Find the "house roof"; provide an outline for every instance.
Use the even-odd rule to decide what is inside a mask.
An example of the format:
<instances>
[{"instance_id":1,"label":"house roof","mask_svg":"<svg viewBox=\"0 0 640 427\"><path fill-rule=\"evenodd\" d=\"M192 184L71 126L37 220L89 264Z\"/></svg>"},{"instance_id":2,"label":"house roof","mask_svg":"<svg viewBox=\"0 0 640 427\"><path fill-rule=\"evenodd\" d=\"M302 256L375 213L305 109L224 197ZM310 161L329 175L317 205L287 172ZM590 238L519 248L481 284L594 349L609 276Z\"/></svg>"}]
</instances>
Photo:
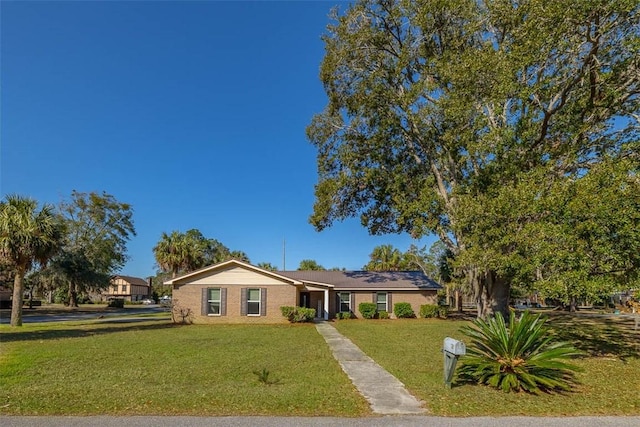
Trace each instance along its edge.
<instances>
[{"instance_id":1,"label":"house roof","mask_svg":"<svg viewBox=\"0 0 640 427\"><path fill-rule=\"evenodd\" d=\"M182 275L163 282L165 285L184 284L189 279L218 271L223 271L232 268L238 267L253 271L260 274L278 279L295 284L301 284L303 283L293 278L281 275L277 272L269 271L235 259L232 259L227 261L202 268Z\"/></svg>"},{"instance_id":2,"label":"house roof","mask_svg":"<svg viewBox=\"0 0 640 427\"><path fill-rule=\"evenodd\" d=\"M282 271L277 274L307 283L315 283L333 285L335 290L392 289L430 289L437 290L443 287L420 271L405 271L389 272L367 271Z\"/></svg>"},{"instance_id":3,"label":"house roof","mask_svg":"<svg viewBox=\"0 0 640 427\"><path fill-rule=\"evenodd\" d=\"M149 283L145 280L141 278L131 276L117 275L113 277L115 278L119 278L127 282L132 285L145 286L149 286Z\"/></svg>"},{"instance_id":4,"label":"house roof","mask_svg":"<svg viewBox=\"0 0 640 427\"><path fill-rule=\"evenodd\" d=\"M326 287L338 290L417 290L436 290L443 287L420 271L400 271L394 272L358 271L269 271L238 260L231 260L221 263L205 267L182 275L164 282L165 285L180 285L189 283L190 279L195 279L208 275L238 267L242 268L296 285L306 285Z\"/></svg>"}]
</instances>

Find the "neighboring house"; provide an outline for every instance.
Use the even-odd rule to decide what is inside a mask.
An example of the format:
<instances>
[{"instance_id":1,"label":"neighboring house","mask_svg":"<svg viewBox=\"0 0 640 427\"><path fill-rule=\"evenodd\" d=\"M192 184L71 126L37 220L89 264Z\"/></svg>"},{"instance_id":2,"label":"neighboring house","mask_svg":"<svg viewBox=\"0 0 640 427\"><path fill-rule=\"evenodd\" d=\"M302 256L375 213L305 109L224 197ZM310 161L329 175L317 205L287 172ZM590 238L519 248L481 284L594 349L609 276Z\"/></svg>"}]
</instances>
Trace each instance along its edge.
<instances>
[{"instance_id":1,"label":"neighboring house","mask_svg":"<svg viewBox=\"0 0 640 427\"><path fill-rule=\"evenodd\" d=\"M280 310L280 306L301 306L316 309L317 317L327 319L334 317L337 312L351 312L354 316L359 317L358 305L362 302L375 302L379 309L393 313L393 304L399 302L409 302L417 314L422 304L435 304L437 300L437 291L443 287L420 272L330 271L268 271L237 260L232 260L200 269L164 282L172 287L173 303L183 309L191 309L194 323L235 322L264 322L268 323L285 321Z\"/></svg>"},{"instance_id":2,"label":"neighboring house","mask_svg":"<svg viewBox=\"0 0 640 427\"><path fill-rule=\"evenodd\" d=\"M110 284L103 292L103 298L108 299L123 299L127 301L140 301L151 296L151 287L148 282L141 278L120 275L116 275L111 279Z\"/></svg>"}]
</instances>

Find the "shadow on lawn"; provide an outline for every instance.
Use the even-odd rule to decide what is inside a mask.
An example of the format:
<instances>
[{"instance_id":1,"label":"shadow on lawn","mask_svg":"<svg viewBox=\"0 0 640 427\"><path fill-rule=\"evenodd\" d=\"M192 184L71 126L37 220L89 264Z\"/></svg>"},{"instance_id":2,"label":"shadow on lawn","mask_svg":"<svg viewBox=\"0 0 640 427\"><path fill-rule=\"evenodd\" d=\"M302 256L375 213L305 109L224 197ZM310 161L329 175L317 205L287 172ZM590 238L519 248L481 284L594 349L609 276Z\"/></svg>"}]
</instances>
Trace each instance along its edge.
<instances>
[{"instance_id":1,"label":"shadow on lawn","mask_svg":"<svg viewBox=\"0 0 640 427\"><path fill-rule=\"evenodd\" d=\"M32 331L24 331L4 333L0 341L4 342L35 341L69 338L79 338L129 331L143 331L165 329L179 327L185 325L175 324L164 319L155 323L149 323L141 324L138 322L114 322L90 324L80 325L73 327L59 329L55 328Z\"/></svg>"},{"instance_id":2,"label":"shadow on lawn","mask_svg":"<svg viewBox=\"0 0 640 427\"><path fill-rule=\"evenodd\" d=\"M640 357L640 331L634 330L634 319L620 319L608 317L591 317L567 314L551 316L549 324L561 340L570 342L578 349L584 352L589 356L602 357L602 356L617 357L622 360Z\"/></svg>"}]
</instances>

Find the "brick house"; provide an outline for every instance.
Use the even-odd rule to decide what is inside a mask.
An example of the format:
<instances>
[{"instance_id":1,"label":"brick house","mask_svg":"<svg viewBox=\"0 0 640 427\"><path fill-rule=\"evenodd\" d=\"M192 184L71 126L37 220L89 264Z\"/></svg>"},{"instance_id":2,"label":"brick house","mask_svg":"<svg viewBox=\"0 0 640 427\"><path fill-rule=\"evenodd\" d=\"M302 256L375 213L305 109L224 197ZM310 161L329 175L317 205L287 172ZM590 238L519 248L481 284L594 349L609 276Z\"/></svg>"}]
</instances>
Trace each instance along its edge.
<instances>
[{"instance_id":1,"label":"brick house","mask_svg":"<svg viewBox=\"0 0 640 427\"><path fill-rule=\"evenodd\" d=\"M191 310L194 323L254 323L285 322L280 310L280 306L300 306L316 309L317 317L327 319L334 317L337 312L351 312L354 316L359 317L358 305L362 302L375 302L380 311L393 312L393 303L408 302L417 314L422 304L437 304L437 292L441 286L421 272L329 271L268 271L237 260L231 260L191 272L164 282L165 285L171 285L174 304Z\"/></svg>"}]
</instances>

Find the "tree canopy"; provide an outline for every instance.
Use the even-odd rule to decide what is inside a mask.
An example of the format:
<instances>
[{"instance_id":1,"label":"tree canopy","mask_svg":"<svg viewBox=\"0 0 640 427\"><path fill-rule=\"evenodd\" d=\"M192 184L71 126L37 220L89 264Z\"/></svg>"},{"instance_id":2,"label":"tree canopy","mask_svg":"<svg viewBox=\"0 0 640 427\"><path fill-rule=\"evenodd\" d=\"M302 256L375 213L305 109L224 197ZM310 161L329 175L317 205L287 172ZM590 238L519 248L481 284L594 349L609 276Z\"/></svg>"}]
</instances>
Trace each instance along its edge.
<instances>
[{"instance_id":1,"label":"tree canopy","mask_svg":"<svg viewBox=\"0 0 640 427\"><path fill-rule=\"evenodd\" d=\"M63 286L67 288L69 306L77 306L78 293L105 288L109 283L111 276L123 267L127 260L127 244L130 238L136 235L133 219L133 210L130 204L118 201L114 196L105 192L99 193L94 192L86 193L78 192L74 190L69 200L61 203L60 208L67 229L62 250L53 260L40 279L50 282L57 288Z\"/></svg>"},{"instance_id":2,"label":"tree canopy","mask_svg":"<svg viewBox=\"0 0 640 427\"><path fill-rule=\"evenodd\" d=\"M366 271L422 271L429 277L435 280L442 281L449 281L448 272L447 248L439 241L435 241L429 248L425 247L420 248L415 245L411 245L405 253L390 244L382 245L374 247L369 257L369 261L362 269Z\"/></svg>"},{"instance_id":3,"label":"tree canopy","mask_svg":"<svg viewBox=\"0 0 640 427\"><path fill-rule=\"evenodd\" d=\"M269 262L262 262L257 264L257 267L261 268L268 271L278 271L278 270L277 266L274 265Z\"/></svg>"},{"instance_id":4,"label":"tree canopy","mask_svg":"<svg viewBox=\"0 0 640 427\"><path fill-rule=\"evenodd\" d=\"M304 259L300 261L299 265L298 270L303 271L317 271L326 270L322 265L318 264L315 260L311 259Z\"/></svg>"},{"instance_id":5,"label":"tree canopy","mask_svg":"<svg viewBox=\"0 0 640 427\"><path fill-rule=\"evenodd\" d=\"M198 229L191 229L183 233L175 230L169 234L163 232L160 239L153 250L156 261L162 271L170 273L174 277L182 273L195 270L205 266L222 262L231 259L235 259L246 262L250 262L249 258L246 253L236 250L232 251L218 240L205 237Z\"/></svg>"},{"instance_id":6,"label":"tree canopy","mask_svg":"<svg viewBox=\"0 0 640 427\"><path fill-rule=\"evenodd\" d=\"M635 0L577 0L568 7L565 1L452 0L448 1L360 0L341 13L336 11L324 39L326 53L319 73L329 100L325 110L314 117L306 133L317 149L319 179L311 222L319 231L340 220L357 215L372 234L406 232L415 237L436 234L456 260L457 267L474 290L481 318L497 311L506 312L510 284L538 281L556 289L576 288L587 282L602 284L628 280L637 274L638 235L639 203L640 58L639 3ZM616 177L603 192L606 176ZM555 251L567 256L551 257Z\"/></svg>"},{"instance_id":7,"label":"tree canopy","mask_svg":"<svg viewBox=\"0 0 640 427\"><path fill-rule=\"evenodd\" d=\"M363 268L364 270L373 271L393 271L408 270L410 268L402 252L390 244L375 246L370 256L370 260Z\"/></svg>"}]
</instances>

